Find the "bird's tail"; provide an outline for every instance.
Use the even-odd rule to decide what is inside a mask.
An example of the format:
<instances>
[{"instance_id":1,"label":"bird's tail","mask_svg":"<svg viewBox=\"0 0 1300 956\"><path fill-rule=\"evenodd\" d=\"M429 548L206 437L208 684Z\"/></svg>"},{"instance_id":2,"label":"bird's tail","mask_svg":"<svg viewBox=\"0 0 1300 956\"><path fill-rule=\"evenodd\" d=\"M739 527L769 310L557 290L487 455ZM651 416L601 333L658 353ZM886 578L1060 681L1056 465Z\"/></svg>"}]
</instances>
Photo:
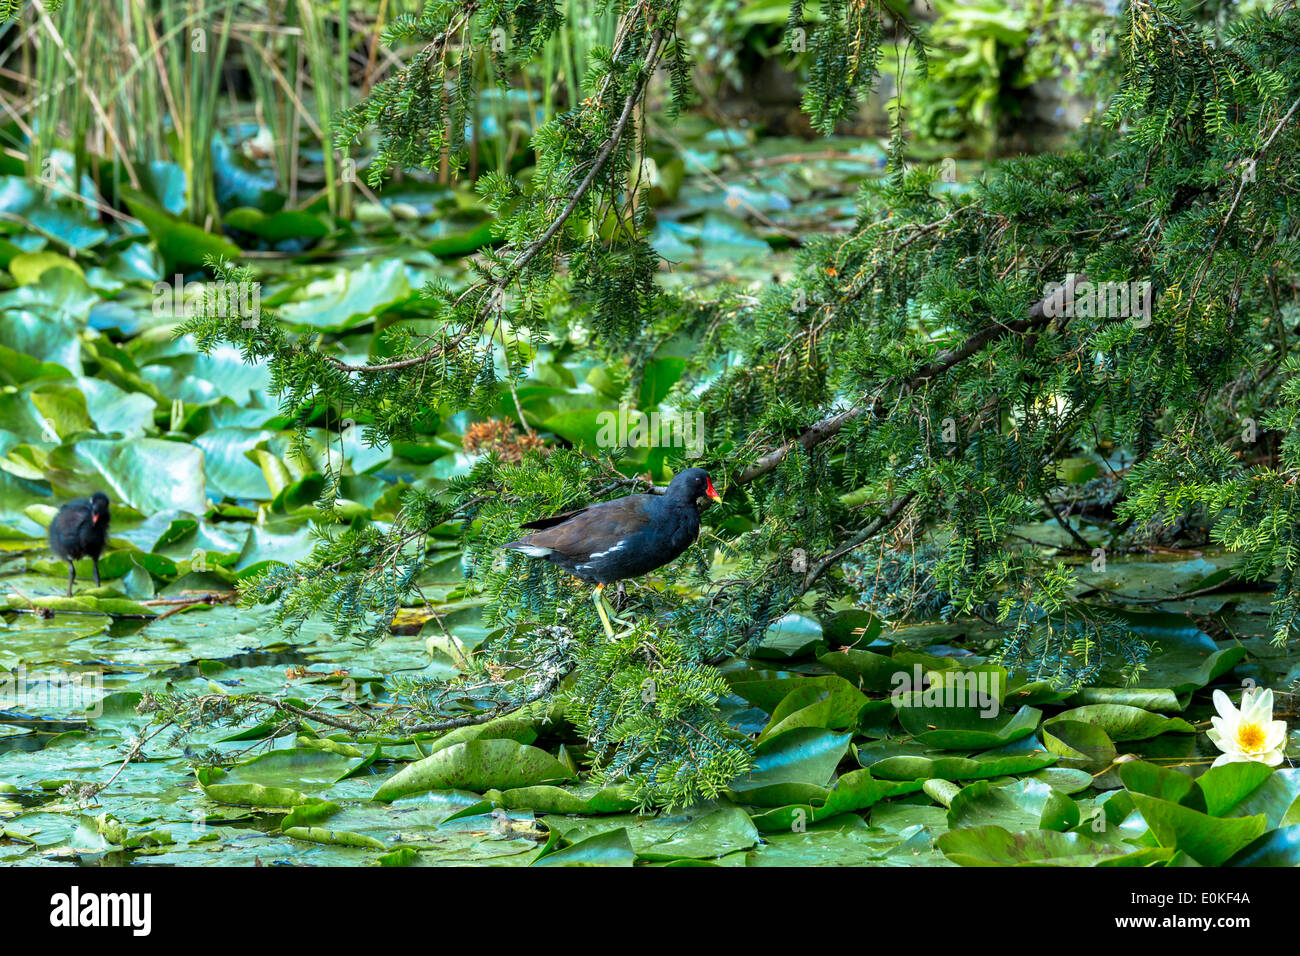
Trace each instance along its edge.
<instances>
[{"instance_id":1,"label":"bird's tail","mask_svg":"<svg viewBox=\"0 0 1300 956\"><path fill-rule=\"evenodd\" d=\"M535 545L531 543L532 536L529 535L522 538L503 545L503 549L516 550L530 557L543 557L550 554L552 549Z\"/></svg>"}]
</instances>

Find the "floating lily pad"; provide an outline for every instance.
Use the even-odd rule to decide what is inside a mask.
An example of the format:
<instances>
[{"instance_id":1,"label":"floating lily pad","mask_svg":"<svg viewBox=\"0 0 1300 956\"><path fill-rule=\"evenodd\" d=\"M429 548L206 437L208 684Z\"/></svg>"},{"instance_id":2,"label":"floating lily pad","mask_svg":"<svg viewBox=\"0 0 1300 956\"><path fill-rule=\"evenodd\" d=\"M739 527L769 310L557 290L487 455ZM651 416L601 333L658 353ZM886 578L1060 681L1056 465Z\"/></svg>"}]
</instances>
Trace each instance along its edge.
<instances>
[{"instance_id":1,"label":"floating lily pad","mask_svg":"<svg viewBox=\"0 0 1300 956\"><path fill-rule=\"evenodd\" d=\"M841 730L855 727L860 712L869 699L841 676L803 679L776 707L767 726L760 735L761 740L798 727L816 727Z\"/></svg>"},{"instance_id":2,"label":"floating lily pad","mask_svg":"<svg viewBox=\"0 0 1300 956\"><path fill-rule=\"evenodd\" d=\"M303 301L284 304L279 311L280 318L292 328L342 331L372 319L381 312L411 299L411 290L402 260L393 258L366 262L355 268L341 270L333 276L308 287L308 296Z\"/></svg>"},{"instance_id":3,"label":"floating lily pad","mask_svg":"<svg viewBox=\"0 0 1300 956\"><path fill-rule=\"evenodd\" d=\"M1047 830L1009 831L999 826L981 826L950 831L940 836L938 841L940 848L950 860L964 866L1089 866L1106 865L1145 866L1169 860L1175 851L1171 849L1147 848L1124 851L1093 841L1078 833L1061 833Z\"/></svg>"},{"instance_id":4,"label":"floating lily pad","mask_svg":"<svg viewBox=\"0 0 1300 956\"><path fill-rule=\"evenodd\" d=\"M1236 867L1252 867L1256 866L1279 867L1293 867L1300 866L1300 824L1269 831L1249 843L1223 862L1223 866Z\"/></svg>"},{"instance_id":5,"label":"floating lily pad","mask_svg":"<svg viewBox=\"0 0 1300 956\"><path fill-rule=\"evenodd\" d=\"M1044 727L1051 726L1060 721L1075 721L1094 725L1102 729L1111 741L1118 742L1147 739L1166 732L1181 733L1195 733L1195 727L1180 718L1171 718L1149 712L1136 707L1114 703L1085 705L1061 713L1045 723Z\"/></svg>"},{"instance_id":6,"label":"floating lily pad","mask_svg":"<svg viewBox=\"0 0 1300 956\"><path fill-rule=\"evenodd\" d=\"M490 789L508 790L575 776L574 772L545 751L504 739L469 741L455 744L407 766L382 784L373 797L380 801L390 801L404 795L429 790L461 789L481 792Z\"/></svg>"},{"instance_id":7,"label":"floating lily pad","mask_svg":"<svg viewBox=\"0 0 1300 956\"><path fill-rule=\"evenodd\" d=\"M1061 766L1098 772L1111 765L1117 756L1117 750L1105 731L1095 724L1069 720L1057 720L1042 728L1042 737L1047 750L1061 758Z\"/></svg>"},{"instance_id":8,"label":"floating lily pad","mask_svg":"<svg viewBox=\"0 0 1300 956\"><path fill-rule=\"evenodd\" d=\"M751 650L750 656L762 659L787 659L801 656L810 652L824 640L820 624L810 618L790 613L768 628L756 647Z\"/></svg>"},{"instance_id":9,"label":"floating lily pad","mask_svg":"<svg viewBox=\"0 0 1300 956\"><path fill-rule=\"evenodd\" d=\"M774 808L753 816L754 824L763 832L785 830L802 823L817 822L844 813L866 809L884 798L920 790L921 781L880 781L873 778L867 769L844 773L830 788L815 788L807 784L775 784L770 787L735 795L749 804Z\"/></svg>"},{"instance_id":10,"label":"floating lily pad","mask_svg":"<svg viewBox=\"0 0 1300 956\"><path fill-rule=\"evenodd\" d=\"M1234 644L1221 648L1188 617L1171 613L1112 610L1112 614L1137 636L1153 644L1153 650L1135 685L1140 688L1165 689L1180 694L1203 687L1229 670L1245 657L1246 649ZM1104 669L1100 683L1126 684L1122 676L1114 667Z\"/></svg>"},{"instance_id":11,"label":"floating lily pad","mask_svg":"<svg viewBox=\"0 0 1300 956\"><path fill-rule=\"evenodd\" d=\"M626 787L579 788L569 789L547 785L538 785L507 790L501 794L500 804L508 809L526 809L541 813L597 814L602 813L622 813L633 809L637 803Z\"/></svg>"},{"instance_id":12,"label":"floating lily pad","mask_svg":"<svg viewBox=\"0 0 1300 956\"><path fill-rule=\"evenodd\" d=\"M281 787L268 787L255 783L222 783L225 773L219 769L199 768L195 773L203 793L210 799L216 802L239 806L262 807L292 807L311 802L316 799L291 788Z\"/></svg>"},{"instance_id":13,"label":"floating lily pad","mask_svg":"<svg viewBox=\"0 0 1300 956\"><path fill-rule=\"evenodd\" d=\"M186 270L201 267L209 257L234 261L240 257L241 251L234 244L199 227L185 221L158 207L144 195L119 185L123 198L132 214L143 223L153 237L164 260L165 270L169 273L177 269Z\"/></svg>"},{"instance_id":14,"label":"floating lily pad","mask_svg":"<svg viewBox=\"0 0 1300 956\"><path fill-rule=\"evenodd\" d=\"M626 828L619 828L583 839L569 846L541 857L531 864L534 866L576 866L629 867L634 864L636 856Z\"/></svg>"},{"instance_id":15,"label":"floating lily pad","mask_svg":"<svg viewBox=\"0 0 1300 956\"><path fill-rule=\"evenodd\" d=\"M862 649L846 647L820 655L818 661L838 675L847 679L862 690L877 692L895 689L898 685L898 677L907 673L899 663L889 656Z\"/></svg>"},{"instance_id":16,"label":"floating lily pad","mask_svg":"<svg viewBox=\"0 0 1300 956\"><path fill-rule=\"evenodd\" d=\"M927 756L919 754L892 755L870 762L864 761L861 749L858 756L878 778L898 780L938 779L953 780L991 778L1010 774L1031 773L1052 766L1060 758L1040 747L1029 737L1008 747L995 749L971 756L948 755L942 756Z\"/></svg>"},{"instance_id":17,"label":"floating lily pad","mask_svg":"<svg viewBox=\"0 0 1300 956\"><path fill-rule=\"evenodd\" d=\"M943 863L942 858L931 860L931 836L925 827L918 825L896 829L887 829L869 825L856 815L846 814L807 827L765 834L765 845L750 854L749 866L817 866L832 861L841 866L893 865L898 866Z\"/></svg>"},{"instance_id":18,"label":"floating lily pad","mask_svg":"<svg viewBox=\"0 0 1300 956\"><path fill-rule=\"evenodd\" d=\"M1228 819L1217 817L1165 800L1135 792L1132 795L1137 807L1160 846L1185 853L1190 857L1205 866L1217 866L1248 845L1263 833L1267 824L1264 815Z\"/></svg>"},{"instance_id":19,"label":"floating lily pad","mask_svg":"<svg viewBox=\"0 0 1300 956\"><path fill-rule=\"evenodd\" d=\"M684 810L659 816L617 815L589 818L547 816L542 820L550 829L560 832L565 839L577 843L597 834L622 831L627 834L638 857L645 860L710 859L755 846L759 839L758 832L743 809L725 804L701 803Z\"/></svg>"},{"instance_id":20,"label":"floating lily pad","mask_svg":"<svg viewBox=\"0 0 1300 956\"><path fill-rule=\"evenodd\" d=\"M960 789L952 799L948 812L949 828L994 825L1014 830L1038 827L1049 800L1055 792L1047 784L1032 780L1021 780L1007 786L995 787L986 780L979 780Z\"/></svg>"},{"instance_id":21,"label":"floating lily pad","mask_svg":"<svg viewBox=\"0 0 1300 956\"><path fill-rule=\"evenodd\" d=\"M1033 735L1042 713L1038 710L1025 705L1013 713L1002 711L995 699L982 706L954 707L918 705L910 702L920 695L914 694L900 698L899 721L919 742L936 749L959 750L994 748Z\"/></svg>"},{"instance_id":22,"label":"floating lily pad","mask_svg":"<svg viewBox=\"0 0 1300 956\"><path fill-rule=\"evenodd\" d=\"M751 772L731 783L731 789L743 800L750 791L758 791L774 784L795 783L825 787L847 750L851 736L816 728L797 728L769 738L756 747Z\"/></svg>"}]
</instances>

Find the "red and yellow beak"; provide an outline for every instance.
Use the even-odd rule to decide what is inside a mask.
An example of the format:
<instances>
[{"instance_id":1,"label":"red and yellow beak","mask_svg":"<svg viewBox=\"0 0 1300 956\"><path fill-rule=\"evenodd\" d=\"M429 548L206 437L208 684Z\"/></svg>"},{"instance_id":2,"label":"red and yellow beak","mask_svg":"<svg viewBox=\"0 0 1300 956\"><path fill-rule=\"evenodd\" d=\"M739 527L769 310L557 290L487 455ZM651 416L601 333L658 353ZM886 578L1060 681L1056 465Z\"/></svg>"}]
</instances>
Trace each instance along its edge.
<instances>
[{"instance_id":1,"label":"red and yellow beak","mask_svg":"<svg viewBox=\"0 0 1300 956\"><path fill-rule=\"evenodd\" d=\"M717 492L712 483L711 479L707 479L706 496L715 501L720 502L722 501L722 496Z\"/></svg>"}]
</instances>

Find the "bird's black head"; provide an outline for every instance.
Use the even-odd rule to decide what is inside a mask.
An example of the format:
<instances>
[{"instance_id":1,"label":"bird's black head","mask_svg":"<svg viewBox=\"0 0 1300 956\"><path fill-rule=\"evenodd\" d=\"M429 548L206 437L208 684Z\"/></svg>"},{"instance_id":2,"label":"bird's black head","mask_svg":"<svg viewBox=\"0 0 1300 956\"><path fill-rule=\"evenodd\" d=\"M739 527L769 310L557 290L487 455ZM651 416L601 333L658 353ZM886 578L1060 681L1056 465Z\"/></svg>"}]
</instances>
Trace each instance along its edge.
<instances>
[{"instance_id":1,"label":"bird's black head","mask_svg":"<svg viewBox=\"0 0 1300 956\"><path fill-rule=\"evenodd\" d=\"M705 495L715 501L721 501L721 496L715 489L707 472L700 468L688 468L677 474L670 484L667 492L668 496L692 502Z\"/></svg>"},{"instance_id":2,"label":"bird's black head","mask_svg":"<svg viewBox=\"0 0 1300 956\"><path fill-rule=\"evenodd\" d=\"M110 500L104 492L100 491L94 493L91 497L91 519L93 524L104 527L108 525L110 517Z\"/></svg>"}]
</instances>

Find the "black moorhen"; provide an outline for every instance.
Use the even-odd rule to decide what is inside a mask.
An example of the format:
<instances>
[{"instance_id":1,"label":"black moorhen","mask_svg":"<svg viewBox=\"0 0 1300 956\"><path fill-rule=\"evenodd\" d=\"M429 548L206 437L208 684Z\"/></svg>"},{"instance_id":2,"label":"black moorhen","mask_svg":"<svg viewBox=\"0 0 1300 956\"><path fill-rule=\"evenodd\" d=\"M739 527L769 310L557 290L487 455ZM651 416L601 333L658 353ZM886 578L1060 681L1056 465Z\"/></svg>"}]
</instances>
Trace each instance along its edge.
<instances>
[{"instance_id":1,"label":"black moorhen","mask_svg":"<svg viewBox=\"0 0 1300 956\"><path fill-rule=\"evenodd\" d=\"M99 588L100 582L98 559L104 548L110 521L109 497L103 492L96 492L88 499L76 499L64 505L56 515L50 526L48 538L52 550L69 565L68 597L72 596L76 574L74 562L83 557L91 557L93 564L95 585Z\"/></svg>"},{"instance_id":2,"label":"black moorhen","mask_svg":"<svg viewBox=\"0 0 1300 956\"><path fill-rule=\"evenodd\" d=\"M608 637L613 636L602 593L605 584L651 572L680 556L695 540L701 527L697 499L702 496L721 501L707 473L701 468L689 468L676 475L663 495L637 494L591 505L572 511L521 525L538 531L503 546L533 558L546 558L587 583L596 584L593 599Z\"/></svg>"}]
</instances>

